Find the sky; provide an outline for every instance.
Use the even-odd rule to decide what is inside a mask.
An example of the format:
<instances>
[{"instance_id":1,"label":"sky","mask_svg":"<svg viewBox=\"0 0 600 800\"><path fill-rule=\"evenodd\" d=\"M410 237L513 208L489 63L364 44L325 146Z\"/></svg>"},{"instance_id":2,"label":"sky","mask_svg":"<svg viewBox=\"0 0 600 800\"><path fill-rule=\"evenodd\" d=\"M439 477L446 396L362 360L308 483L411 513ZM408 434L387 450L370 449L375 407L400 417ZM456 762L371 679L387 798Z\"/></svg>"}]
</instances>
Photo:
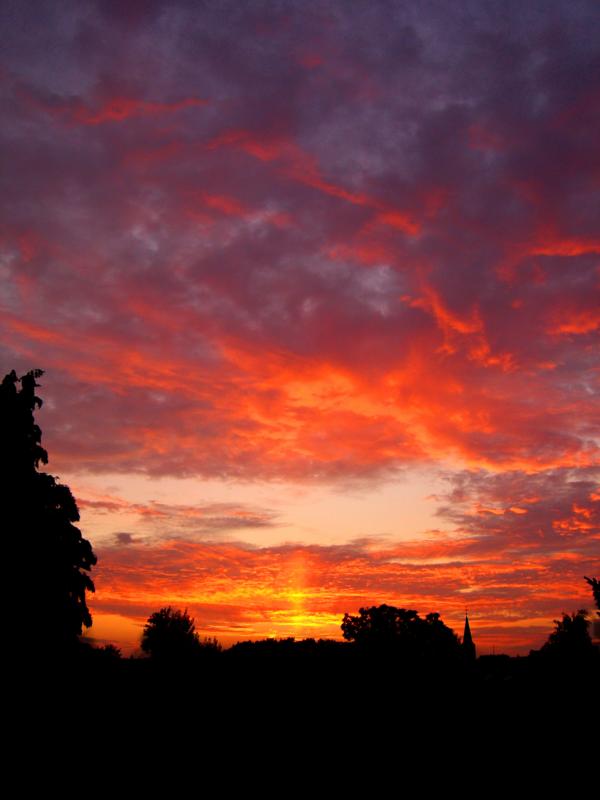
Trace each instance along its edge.
<instances>
[{"instance_id":1,"label":"sky","mask_svg":"<svg viewBox=\"0 0 600 800\"><path fill-rule=\"evenodd\" d=\"M478 652L526 653L544 642L560 614L593 605L584 576L600 574L600 16L593 2L271 1L1 1L0 367L3 373L41 368L42 409L36 413L52 472L72 489L81 513L81 530L99 556L91 605L94 640L135 651L146 618L160 607L188 608L201 634L225 643L274 636L341 638L342 615L383 603L440 614L460 634L467 608Z\"/></svg>"}]
</instances>

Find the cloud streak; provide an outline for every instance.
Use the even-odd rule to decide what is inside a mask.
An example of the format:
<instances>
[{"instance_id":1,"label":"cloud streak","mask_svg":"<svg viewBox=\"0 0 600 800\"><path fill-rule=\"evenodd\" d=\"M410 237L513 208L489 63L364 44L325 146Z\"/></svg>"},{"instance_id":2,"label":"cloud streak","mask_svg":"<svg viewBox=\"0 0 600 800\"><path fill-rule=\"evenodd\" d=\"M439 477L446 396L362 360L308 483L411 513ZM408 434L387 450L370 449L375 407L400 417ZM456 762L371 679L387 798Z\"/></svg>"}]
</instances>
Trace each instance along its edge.
<instances>
[{"instance_id":1,"label":"cloud streak","mask_svg":"<svg viewBox=\"0 0 600 800\"><path fill-rule=\"evenodd\" d=\"M118 524L119 517L133 518L146 538L173 538L187 535L193 537L209 537L241 530L267 528L277 524L275 514L269 510L254 508L235 503L215 502L200 504L177 504L160 502L155 500L143 503L130 502L118 496L108 495L104 496L79 497L78 502L79 510L88 515L107 515L113 524ZM132 543L135 539L131 534L120 532L115 534L118 541L124 544Z\"/></svg>"}]
</instances>

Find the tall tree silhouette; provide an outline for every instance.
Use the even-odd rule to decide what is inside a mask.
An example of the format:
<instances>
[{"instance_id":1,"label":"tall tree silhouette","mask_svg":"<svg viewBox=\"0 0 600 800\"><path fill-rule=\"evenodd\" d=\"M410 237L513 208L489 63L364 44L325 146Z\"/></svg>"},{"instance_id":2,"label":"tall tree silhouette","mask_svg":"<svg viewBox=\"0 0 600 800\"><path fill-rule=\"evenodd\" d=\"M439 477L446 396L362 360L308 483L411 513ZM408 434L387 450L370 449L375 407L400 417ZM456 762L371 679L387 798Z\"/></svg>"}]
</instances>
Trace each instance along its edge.
<instances>
[{"instance_id":1,"label":"tall tree silhouette","mask_svg":"<svg viewBox=\"0 0 600 800\"><path fill-rule=\"evenodd\" d=\"M596 615L600 618L600 581L596 578L591 578L584 576L585 581L591 586L595 604L599 610Z\"/></svg>"},{"instance_id":2,"label":"tall tree silhouette","mask_svg":"<svg viewBox=\"0 0 600 800\"><path fill-rule=\"evenodd\" d=\"M0 478L2 485L2 511L16 608L12 623L14 639L20 644L47 649L64 648L76 643L83 627L90 627L92 622L86 601L86 592L95 590L88 573L97 560L90 544L73 523L79 520L78 508L69 487L59 483L55 477L39 470L40 463L47 464L49 455L41 445L41 431L34 418L35 409L42 407L42 400L35 395L36 379L43 374L43 370L33 370L19 378L14 370L5 376L0 386Z\"/></svg>"}]
</instances>

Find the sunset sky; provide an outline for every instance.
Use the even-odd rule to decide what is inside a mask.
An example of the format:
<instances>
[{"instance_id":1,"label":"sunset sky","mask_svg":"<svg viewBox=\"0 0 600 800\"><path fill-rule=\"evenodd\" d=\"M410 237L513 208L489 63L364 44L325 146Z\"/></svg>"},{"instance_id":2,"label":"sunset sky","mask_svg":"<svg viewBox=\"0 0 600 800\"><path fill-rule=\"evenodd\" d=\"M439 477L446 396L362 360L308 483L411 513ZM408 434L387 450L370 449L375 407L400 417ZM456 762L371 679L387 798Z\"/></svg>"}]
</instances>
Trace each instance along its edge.
<instances>
[{"instance_id":1,"label":"sunset sky","mask_svg":"<svg viewBox=\"0 0 600 800\"><path fill-rule=\"evenodd\" d=\"M478 652L526 653L544 642L560 612L593 607L585 575L600 575L600 12L597 0L556 2L329 0L45 1L0 3L1 184L0 247L0 375L40 368L43 407L36 415L50 459L47 469L71 487L81 511L81 530L97 552L92 637L133 651L148 615L166 604L190 610L201 634L229 643L263 636L340 637L343 613L380 602L440 614L460 634L467 607Z\"/></svg>"}]
</instances>

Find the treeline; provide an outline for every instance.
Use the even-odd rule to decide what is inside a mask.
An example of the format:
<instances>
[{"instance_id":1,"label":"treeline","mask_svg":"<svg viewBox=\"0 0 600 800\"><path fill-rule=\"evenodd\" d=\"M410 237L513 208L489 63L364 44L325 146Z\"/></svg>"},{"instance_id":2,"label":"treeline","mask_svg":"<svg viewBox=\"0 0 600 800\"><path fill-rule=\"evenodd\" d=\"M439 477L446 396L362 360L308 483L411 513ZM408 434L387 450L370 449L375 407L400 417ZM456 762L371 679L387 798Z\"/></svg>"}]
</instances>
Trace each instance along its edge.
<instances>
[{"instance_id":1,"label":"treeline","mask_svg":"<svg viewBox=\"0 0 600 800\"><path fill-rule=\"evenodd\" d=\"M346 615L342 621L345 640L284 638L241 642L224 649L215 638L201 638L188 611L165 607L149 617L142 639L142 656L124 658L115 646L96 647L83 641L60 656L54 650L50 660L40 651L34 661L36 679L31 684L42 705L54 705L50 715L64 715L65 704L76 707L86 697L96 714L133 721L136 729L155 730L157 718L168 719L167 730L198 719L201 726L219 724L225 741L234 726L245 730L251 737L254 725L268 726L273 738L300 725L316 730L323 740L351 731L375 729L383 723L411 731L422 725L422 736L430 736L431 719L442 726L465 718L480 731L503 720L514 730L534 725L541 730L556 710L575 718L592 707L600 673L600 651L591 642L588 616L582 611L563 615L541 649L526 656L475 655L435 613L422 618L415 611L383 605L360 610L357 616Z\"/></svg>"},{"instance_id":2,"label":"treeline","mask_svg":"<svg viewBox=\"0 0 600 800\"><path fill-rule=\"evenodd\" d=\"M403 676L416 685L431 683L448 686L513 686L542 685L575 678L584 682L600 675L600 651L591 640L589 614L584 610L562 615L540 650L531 651L528 656L486 655L475 657L475 646L463 640L442 621L439 614L433 613L423 617L413 610L382 605L359 609L358 615L345 615L341 624L344 641L308 638L297 640L293 637L240 642L225 650L215 638L201 638L189 613L166 606L149 617L141 638L142 657L123 658L113 645L97 648L83 644L77 657L89 667L145 677L178 673L211 675L213 680L226 677L234 683L251 675L260 682L276 682L284 677L287 682L364 679L365 674L375 681L387 675ZM586 578L598 604L598 580Z\"/></svg>"}]
</instances>

